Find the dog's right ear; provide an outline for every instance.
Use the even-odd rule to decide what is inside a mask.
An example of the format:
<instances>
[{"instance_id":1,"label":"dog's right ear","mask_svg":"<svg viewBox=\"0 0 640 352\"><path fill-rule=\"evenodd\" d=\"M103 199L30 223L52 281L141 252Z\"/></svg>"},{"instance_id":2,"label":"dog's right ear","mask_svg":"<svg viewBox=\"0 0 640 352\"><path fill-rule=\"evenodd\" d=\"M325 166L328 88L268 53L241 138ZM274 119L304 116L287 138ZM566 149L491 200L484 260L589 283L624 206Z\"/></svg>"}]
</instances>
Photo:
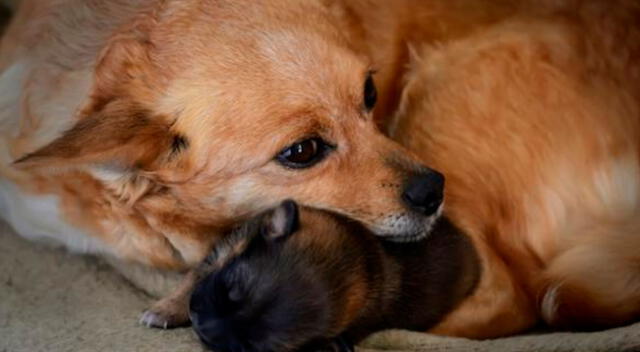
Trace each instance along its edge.
<instances>
[{"instance_id":1,"label":"dog's right ear","mask_svg":"<svg viewBox=\"0 0 640 352\"><path fill-rule=\"evenodd\" d=\"M269 214L264 225L262 233L267 240L278 240L285 239L299 229L299 212L297 204L292 200L285 200Z\"/></svg>"},{"instance_id":2,"label":"dog's right ear","mask_svg":"<svg viewBox=\"0 0 640 352\"><path fill-rule=\"evenodd\" d=\"M157 72L150 57L150 51L153 46L148 35L154 22L152 18L140 16L131 27L123 29L113 37L98 58L93 86L89 101L81 111L78 121L73 127L48 144L16 160L13 164L19 168L59 169L80 166L106 166L109 170L148 171L153 169L163 157L170 154L172 147L183 148L187 141L177 133L170 130L170 122L168 117L155 115L151 110L155 96L160 87L158 75L151 72Z\"/></svg>"},{"instance_id":3,"label":"dog's right ear","mask_svg":"<svg viewBox=\"0 0 640 352\"><path fill-rule=\"evenodd\" d=\"M136 169L152 170L163 153L171 148L174 139L181 137L172 136L168 126L160 119L149 116L147 111L134 107L116 103L110 105L100 112L84 118L60 137L49 144L15 161L14 165L20 169L37 168L70 168L89 165L94 166L106 166L112 169L132 170Z\"/></svg>"}]
</instances>

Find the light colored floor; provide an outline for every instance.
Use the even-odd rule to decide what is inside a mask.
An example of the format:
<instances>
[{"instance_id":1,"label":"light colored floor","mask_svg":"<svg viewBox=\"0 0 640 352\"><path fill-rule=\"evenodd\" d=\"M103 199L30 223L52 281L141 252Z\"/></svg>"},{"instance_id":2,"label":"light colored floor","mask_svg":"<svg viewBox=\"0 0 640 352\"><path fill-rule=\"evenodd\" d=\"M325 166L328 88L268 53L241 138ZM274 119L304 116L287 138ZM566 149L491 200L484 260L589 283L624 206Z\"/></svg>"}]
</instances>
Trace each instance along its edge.
<instances>
[{"instance_id":1,"label":"light colored floor","mask_svg":"<svg viewBox=\"0 0 640 352\"><path fill-rule=\"evenodd\" d=\"M182 329L166 331L145 328L137 324L137 316L152 300L132 286L106 264L94 258L80 256L30 243L14 235L4 223L0 222L0 303L0 352L78 351L201 351L200 345L190 329Z\"/></svg>"},{"instance_id":2,"label":"light colored floor","mask_svg":"<svg viewBox=\"0 0 640 352\"><path fill-rule=\"evenodd\" d=\"M145 328L137 324L137 317L153 300L131 284L100 259L70 254L65 251L27 242L13 233L6 224L0 222L0 321L0 352L77 351L172 351L203 351L190 329L181 329L166 331ZM463 339L438 337L420 333L396 332L381 333L365 342L362 352L374 350L433 351L552 351L556 352L571 351L581 352L594 351L640 351L640 323L631 326L594 333L560 333L522 336L486 341L474 341ZM151 274L144 274L150 279Z\"/></svg>"}]
</instances>

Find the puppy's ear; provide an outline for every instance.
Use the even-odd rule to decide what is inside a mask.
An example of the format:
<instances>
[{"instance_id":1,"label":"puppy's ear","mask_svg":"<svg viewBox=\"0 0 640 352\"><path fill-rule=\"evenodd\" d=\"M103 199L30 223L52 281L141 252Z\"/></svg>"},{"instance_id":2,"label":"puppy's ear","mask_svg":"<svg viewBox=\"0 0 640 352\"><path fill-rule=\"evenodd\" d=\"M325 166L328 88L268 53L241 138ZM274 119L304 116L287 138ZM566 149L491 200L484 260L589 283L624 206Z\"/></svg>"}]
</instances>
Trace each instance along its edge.
<instances>
[{"instance_id":1,"label":"puppy's ear","mask_svg":"<svg viewBox=\"0 0 640 352\"><path fill-rule=\"evenodd\" d=\"M297 204L291 200L285 200L276 208L273 211L268 217L264 228L263 229L263 234L267 240L278 240L285 239L296 231L299 226L299 213Z\"/></svg>"}]
</instances>

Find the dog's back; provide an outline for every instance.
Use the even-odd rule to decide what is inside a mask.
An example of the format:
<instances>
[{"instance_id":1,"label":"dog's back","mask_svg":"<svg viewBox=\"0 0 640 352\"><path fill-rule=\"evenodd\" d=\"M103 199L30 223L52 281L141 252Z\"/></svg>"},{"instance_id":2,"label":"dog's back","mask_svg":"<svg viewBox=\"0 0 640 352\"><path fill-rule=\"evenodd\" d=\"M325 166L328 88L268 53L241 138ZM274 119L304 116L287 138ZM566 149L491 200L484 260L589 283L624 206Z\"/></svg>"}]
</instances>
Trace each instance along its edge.
<instances>
[{"instance_id":1,"label":"dog's back","mask_svg":"<svg viewBox=\"0 0 640 352\"><path fill-rule=\"evenodd\" d=\"M548 2L537 3L536 9L464 39L422 51L410 75L394 136L447 176L447 214L473 238L483 258L484 274L477 294L465 303L464 309L451 315L442 331L480 337L510 333L532 326L540 316L551 325L566 328L594 328L625 323L637 318L640 313L640 273L638 269L640 234L640 107L640 9L637 2L622 1L613 6L607 1L556 1L557 9L548 9ZM479 308L493 306L492 311Z\"/></svg>"}]
</instances>

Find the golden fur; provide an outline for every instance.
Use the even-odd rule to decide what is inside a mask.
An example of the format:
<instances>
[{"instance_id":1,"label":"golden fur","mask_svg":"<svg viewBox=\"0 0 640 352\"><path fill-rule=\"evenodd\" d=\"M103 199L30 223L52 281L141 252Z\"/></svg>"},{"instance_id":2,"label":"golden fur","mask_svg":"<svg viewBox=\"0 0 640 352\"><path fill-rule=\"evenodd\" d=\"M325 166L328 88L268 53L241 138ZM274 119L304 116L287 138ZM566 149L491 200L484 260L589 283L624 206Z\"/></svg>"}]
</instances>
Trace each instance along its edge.
<instances>
[{"instance_id":1,"label":"golden fur","mask_svg":"<svg viewBox=\"0 0 640 352\"><path fill-rule=\"evenodd\" d=\"M494 337L523 331L542 319L555 326L575 328L615 325L636 319L640 310L638 211L640 196L639 136L640 66L640 9L635 1L575 0L541 1L411 0L131 1L25 0L0 46L0 171L3 178L20 187L4 186L8 201L31 210L35 207L29 197L54 195L64 223L83 230L81 247L165 268L185 268L201 260L222 229L291 197L306 205L336 211L361 221L380 235L394 235L386 219L405 213L397 195L404 176L418 167L413 155L447 176L445 213L472 237L484 268L477 291L433 332L472 337ZM309 134L320 134L338 145L335 155L310 170L297 173L282 169L271 160L277 151ZM361 108L363 78L373 68L381 96L373 118ZM376 131L374 120L407 148L400 147ZM15 226L36 220L11 219Z\"/></svg>"},{"instance_id":2,"label":"golden fur","mask_svg":"<svg viewBox=\"0 0 640 352\"><path fill-rule=\"evenodd\" d=\"M346 20L321 3L291 0L249 3L218 1L109 1L25 1L7 35L0 60L7 76L14 74L23 80L21 92L5 105L17 111L3 115L3 174L26 191L56 194L64 219L101 241L100 249L120 257L166 268L183 268L199 262L223 228L292 197L306 205L337 211L363 222L379 235L390 236L412 231L428 231L431 221L406 211L400 196L403 179L423 168L404 148L384 137L377 129L371 114L363 108L363 86L372 63L366 55L352 46L340 29ZM274 162L274 156L285 147L308 136L320 136L335 146L335 151L317 166L303 170L289 170ZM86 22L82 32L70 26ZM6 85L15 85L15 77L6 77Z\"/></svg>"},{"instance_id":3,"label":"golden fur","mask_svg":"<svg viewBox=\"0 0 640 352\"><path fill-rule=\"evenodd\" d=\"M595 328L621 324L637 319L640 313L640 276L638 247L640 243L640 163L640 5L636 2L617 2L616 7L604 1L556 2L557 7L532 9L465 38L417 50L396 121L391 126L393 137L421 156L427 164L443 172L447 178L445 213L473 238L484 262L483 278L475 295L445 321L436 332L477 337L488 337L514 333L532 326L541 318L551 325L562 328Z\"/></svg>"}]
</instances>

